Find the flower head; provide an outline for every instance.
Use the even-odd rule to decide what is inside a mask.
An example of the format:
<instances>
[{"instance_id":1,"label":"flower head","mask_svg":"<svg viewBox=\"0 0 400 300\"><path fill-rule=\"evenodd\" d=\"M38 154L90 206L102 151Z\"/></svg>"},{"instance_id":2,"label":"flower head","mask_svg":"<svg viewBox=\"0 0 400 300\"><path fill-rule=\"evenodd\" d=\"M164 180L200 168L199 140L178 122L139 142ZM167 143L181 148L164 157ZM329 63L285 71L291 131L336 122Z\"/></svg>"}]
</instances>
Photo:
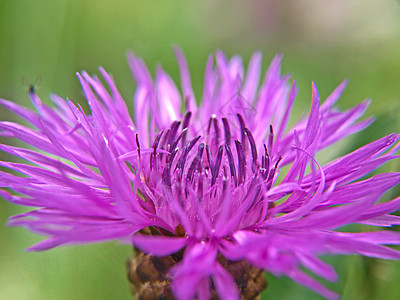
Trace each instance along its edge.
<instances>
[{"instance_id":1,"label":"flower head","mask_svg":"<svg viewBox=\"0 0 400 300\"><path fill-rule=\"evenodd\" d=\"M371 119L358 121L368 106L368 100L344 112L334 107L347 83L342 82L321 105L316 86L312 85L312 102L309 114L288 130L287 125L297 92L296 83L289 84L290 78L280 74L281 55L275 56L260 86L261 56L258 52L251 58L246 74L239 56L228 60L222 52L208 59L205 72L203 97L197 106L186 62L181 52L175 49L181 73L181 93L169 76L159 67L153 80L142 60L130 53L129 63L137 85L134 100L134 122L110 75L100 68L105 84L84 72L78 75L92 113L86 114L80 106L53 94L54 107L49 107L31 90L30 95L37 113L11 102L0 100L4 107L31 123L31 127L9 122L0 122L1 135L16 138L32 146L34 150L1 144L0 149L23 159L28 163L0 162L2 166L18 172L19 176L4 172L0 172L0 185L15 191L0 190L2 196L13 203L38 208L10 218L10 225L23 226L49 238L28 249L38 251L62 245L118 240L131 243L144 255L161 258L157 262L168 264L165 274L173 294L177 299L208 299L216 292L222 299L239 299L249 288L249 282L239 283L236 261L253 281L261 280L259 274L249 276L255 270L265 270L276 275L285 275L330 299L338 297L300 269L305 267L320 277L334 281L337 276L333 268L319 259L322 254L357 254L387 259L400 259L400 252L382 245L400 244L400 234L394 231L344 232L338 229L347 224L358 223L384 227L400 224L400 217L388 214L400 208L400 197L385 203L378 202L382 194L400 182L400 173L387 173L369 176L370 172L396 156L399 136L392 133L322 167L315 157L318 152L345 137L363 129L371 123ZM172 256L172 263L160 260Z\"/></svg>"}]
</instances>

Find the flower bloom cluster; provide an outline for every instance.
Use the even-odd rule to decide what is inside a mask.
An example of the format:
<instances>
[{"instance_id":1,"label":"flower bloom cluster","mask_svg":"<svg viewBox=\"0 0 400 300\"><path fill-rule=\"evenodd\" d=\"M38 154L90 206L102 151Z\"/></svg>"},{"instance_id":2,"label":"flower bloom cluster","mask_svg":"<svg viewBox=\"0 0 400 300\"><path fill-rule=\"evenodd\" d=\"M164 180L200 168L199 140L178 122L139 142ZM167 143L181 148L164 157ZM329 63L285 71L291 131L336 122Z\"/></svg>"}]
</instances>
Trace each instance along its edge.
<instances>
[{"instance_id":1,"label":"flower bloom cluster","mask_svg":"<svg viewBox=\"0 0 400 300\"><path fill-rule=\"evenodd\" d=\"M337 231L345 224L356 223L385 227L400 224L400 218L389 214L400 208L400 199L379 203L381 195L400 182L400 173L386 173L368 177L369 173L386 162L396 158L399 137L395 133L379 139L323 166L314 158L318 152L345 137L363 129L371 123L371 119L358 121L368 106L368 100L344 112L334 107L347 83L341 83L321 105L315 84L312 88L312 102L309 114L287 130L290 113L298 90L289 77L280 75L281 55L275 56L261 84L261 55L257 52L251 57L246 74L240 57L227 58L221 51L209 57L206 66L202 99L197 103L193 92L187 64L180 50L175 49L181 76L181 92L167 74L159 67L153 80L142 60L130 53L129 63L137 85L134 97L134 119L130 114L111 76L100 68L100 72L106 84L84 72L78 75L91 111L88 115L81 107L52 94L53 107L44 104L31 89L30 96L37 113L9 101L1 100L2 106L31 123L29 127L10 122L0 122L1 135L18 139L28 144L29 149L0 144L1 150L24 159L27 163L0 162L1 166L21 174L0 173L1 196L13 203L38 209L9 218L9 225L25 227L48 238L28 249L38 251L64 245L119 240L130 243L143 252L155 256L166 256L182 251L184 257L169 271L172 279L171 289L177 299L209 299L212 287L222 299L240 299L240 294L232 276L220 263L220 256L232 261L243 260L258 268L279 276L284 275L330 299L338 296L301 269L307 269L324 279L333 281L338 278L332 267L319 259L322 254L357 254L386 259L400 259L400 252L384 245L400 244L400 234L393 231L351 232ZM152 228L153 235L142 234L144 228ZM287 172L279 173L283 166Z\"/></svg>"}]
</instances>

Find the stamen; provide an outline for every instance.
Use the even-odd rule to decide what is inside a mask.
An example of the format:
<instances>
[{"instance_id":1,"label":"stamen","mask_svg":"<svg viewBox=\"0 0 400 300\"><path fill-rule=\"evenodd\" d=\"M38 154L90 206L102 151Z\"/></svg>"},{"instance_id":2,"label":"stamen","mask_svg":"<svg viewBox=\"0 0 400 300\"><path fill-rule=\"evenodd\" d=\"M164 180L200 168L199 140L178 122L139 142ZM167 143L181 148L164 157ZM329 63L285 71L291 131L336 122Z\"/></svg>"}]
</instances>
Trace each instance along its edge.
<instances>
[{"instance_id":1,"label":"stamen","mask_svg":"<svg viewBox=\"0 0 400 300\"><path fill-rule=\"evenodd\" d=\"M265 144L264 143L265 159L265 171L263 175L263 176L265 180L268 176L270 165L270 156L269 156L267 148Z\"/></svg>"},{"instance_id":2,"label":"stamen","mask_svg":"<svg viewBox=\"0 0 400 300\"><path fill-rule=\"evenodd\" d=\"M168 159L168 163L166 163L170 165L168 166L172 166L173 161L178 151L178 148L175 148L170 154Z\"/></svg>"},{"instance_id":3,"label":"stamen","mask_svg":"<svg viewBox=\"0 0 400 300\"><path fill-rule=\"evenodd\" d=\"M241 144L242 144L244 148L243 150L247 149L246 148L245 141L245 133L244 129L245 127L245 123L243 117L239 114L237 114L238 119L241 130Z\"/></svg>"},{"instance_id":4,"label":"stamen","mask_svg":"<svg viewBox=\"0 0 400 300\"><path fill-rule=\"evenodd\" d=\"M187 128L190 122L191 116L192 116L192 112L188 111L190 112L187 112L184 118L183 124L182 125L183 129Z\"/></svg>"},{"instance_id":5,"label":"stamen","mask_svg":"<svg viewBox=\"0 0 400 300\"><path fill-rule=\"evenodd\" d=\"M273 127L274 126L270 125L270 131L268 139L268 149L270 150L272 149L274 136Z\"/></svg>"},{"instance_id":6,"label":"stamen","mask_svg":"<svg viewBox=\"0 0 400 300\"><path fill-rule=\"evenodd\" d=\"M247 128L245 128L245 132L249 140L250 146L251 146L252 160L253 164L252 165L252 171L255 172L257 168L257 147L256 147L254 139L249 129Z\"/></svg>"},{"instance_id":7,"label":"stamen","mask_svg":"<svg viewBox=\"0 0 400 300\"><path fill-rule=\"evenodd\" d=\"M198 200L200 203L203 197L203 176L199 176L198 179L198 183L197 194Z\"/></svg>"},{"instance_id":8,"label":"stamen","mask_svg":"<svg viewBox=\"0 0 400 300\"><path fill-rule=\"evenodd\" d=\"M202 156L204 148L204 143L201 143L198 148L198 152L197 156L199 156L199 158L202 158Z\"/></svg>"},{"instance_id":9,"label":"stamen","mask_svg":"<svg viewBox=\"0 0 400 300\"><path fill-rule=\"evenodd\" d=\"M225 136L225 145L226 143L229 147L230 146L231 140L231 136L230 127L228 122L226 118L222 118L223 126L224 126Z\"/></svg>"},{"instance_id":10,"label":"stamen","mask_svg":"<svg viewBox=\"0 0 400 300\"><path fill-rule=\"evenodd\" d=\"M208 124L207 131L207 136L209 136L211 128L213 117L210 117Z\"/></svg>"},{"instance_id":11,"label":"stamen","mask_svg":"<svg viewBox=\"0 0 400 300\"><path fill-rule=\"evenodd\" d=\"M212 172L213 168L214 170L214 165L212 157L211 150L208 144L206 146L206 152L208 163Z\"/></svg>"},{"instance_id":12,"label":"stamen","mask_svg":"<svg viewBox=\"0 0 400 300\"><path fill-rule=\"evenodd\" d=\"M189 112L187 112L185 116L183 121L182 128L184 129L188 128L191 118L192 114L189 110ZM187 134L185 132L185 134L182 138L182 147L183 147L186 141L186 138Z\"/></svg>"},{"instance_id":13,"label":"stamen","mask_svg":"<svg viewBox=\"0 0 400 300\"><path fill-rule=\"evenodd\" d=\"M263 144L264 148L265 157L266 156L268 156L268 150L264 142L264 146Z\"/></svg>"},{"instance_id":14,"label":"stamen","mask_svg":"<svg viewBox=\"0 0 400 300\"><path fill-rule=\"evenodd\" d=\"M274 167L270 170L269 175L267 181L267 189L270 189L272 185L272 180L275 174L278 167L280 161L282 160L282 156L280 156L277 161Z\"/></svg>"},{"instance_id":15,"label":"stamen","mask_svg":"<svg viewBox=\"0 0 400 300\"><path fill-rule=\"evenodd\" d=\"M177 146L179 142L186 133L188 130L188 128L184 128L186 129L183 129L177 137L175 141L171 144L171 148L169 149L175 149Z\"/></svg>"},{"instance_id":16,"label":"stamen","mask_svg":"<svg viewBox=\"0 0 400 300\"><path fill-rule=\"evenodd\" d=\"M136 141L138 156L139 160L141 159L141 155L140 146L138 134L137 132L135 136Z\"/></svg>"},{"instance_id":17,"label":"stamen","mask_svg":"<svg viewBox=\"0 0 400 300\"><path fill-rule=\"evenodd\" d=\"M236 188L238 184L237 179L236 170L232 153L229 145L225 145L225 147L228 159L231 175L231 177L233 177L235 185Z\"/></svg>"},{"instance_id":18,"label":"stamen","mask_svg":"<svg viewBox=\"0 0 400 300\"><path fill-rule=\"evenodd\" d=\"M246 179L245 172L245 164L246 164L244 151L241 143L237 140L235 140L236 147L238 158L238 184L240 184Z\"/></svg>"},{"instance_id":19,"label":"stamen","mask_svg":"<svg viewBox=\"0 0 400 300\"><path fill-rule=\"evenodd\" d=\"M277 169L279 164L282 159L282 156L280 156L277 161L274 168Z\"/></svg>"},{"instance_id":20,"label":"stamen","mask_svg":"<svg viewBox=\"0 0 400 300\"><path fill-rule=\"evenodd\" d=\"M227 178L228 180L227 170L226 166L223 166L223 186L222 191L225 192L227 188L228 181Z\"/></svg>"},{"instance_id":21,"label":"stamen","mask_svg":"<svg viewBox=\"0 0 400 300\"><path fill-rule=\"evenodd\" d=\"M172 144L174 140L179 127L181 123L180 121L174 121L171 126L171 130L169 135L168 144L169 145L173 145ZM170 149L166 149L169 150L170 152L176 147L172 147L170 146Z\"/></svg>"},{"instance_id":22,"label":"stamen","mask_svg":"<svg viewBox=\"0 0 400 300\"><path fill-rule=\"evenodd\" d=\"M162 130L156 137L152 147L153 147L154 151L153 152L150 156L150 169L152 169L156 167L156 161L155 159L157 154L156 151L162 136L164 132L164 130Z\"/></svg>"},{"instance_id":23,"label":"stamen","mask_svg":"<svg viewBox=\"0 0 400 300\"><path fill-rule=\"evenodd\" d=\"M170 189L172 188L171 179L170 170L169 165L167 168L167 165L164 169L162 176L162 180L163 184L169 188Z\"/></svg>"},{"instance_id":24,"label":"stamen","mask_svg":"<svg viewBox=\"0 0 400 300\"><path fill-rule=\"evenodd\" d=\"M165 132L165 134L163 136L161 141L160 142L160 146L159 144L160 149L165 149L164 147L168 142L171 129L169 127Z\"/></svg>"},{"instance_id":25,"label":"stamen","mask_svg":"<svg viewBox=\"0 0 400 300\"><path fill-rule=\"evenodd\" d=\"M215 183L217 178L221 163L222 159L223 149L222 145L221 145L218 150L218 152L214 168L212 172L212 180L211 185L213 186Z\"/></svg>"},{"instance_id":26,"label":"stamen","mask_svg":"<svg viewBox=\"0 0 400 300\"><path fill-rule=\"evenodd\" d=\"M199 145L198 149L198 153L196 157L193 160L188 170L186 178L188 179L186 180L192 182L193 180L193 176L197 166L199 172L201 173L202 171L201 161L202 155L204 149L204 145L203 143ZM197 142L198 139L194 141Z\"/></svg>"},{"instance_id":27,"label":"stamen","mask_svg":"<svg viewBox=\"0 0 400 300\"><path fill-rule=\"evenodd\" d=\"M178 152L178 148L175 148L169 155L167 158L167 162L164 169L163 173L162 178L163 183L170 189L172 188L171 179L170 168L171 170L172 163L175 157L177 152Z\"/></svg>"},{"instance_id":28,"label":"stamen","mask_svg":"<svg viewBox=\"0 0 400 300\"><path fill-rule=\"evenodd\" d=\"M198 163L200 158L198 157L200 156L196 156L193 160L189 168L187 173L187 177L186 177L188 181L192 182L195 169Z\"/></svg>"},{"instance_id":29,"label":"stamen","mask_svg":"<svg viewBox=\"0 0 400 300\"><path fill-rule=\"evenodd\" d=\"M267 152L266 161L266 172L265 176L266 178L269 171L271 160L271 159L268 153Z\"/></svg>"},{"instance_id":30,"label":"stamen","mask_svg":"<svg viewBox=\"0 0 400 300\"><path fill-rule=\"evenodd\" d=\"M202 136L199 136L195 138L190 142L190 148L189 146L188 152L192 151L191 150L201 137Z\"/></svg>"},{"instance_id":31,"label":"stamen","mask_svg":"<svg viewBox=\"0 0 400 300\"><path fill-rule=\"evenodd\" d=\"M205 147L204 143L201 143L198 148L198 153L197 155L199 158L198 170L201 174L203 171L203 157L204 145Z\"/></svg>"},{"instance_id":32,"label":"stamen","mask_svg":"<svg viewBox=\"0 0 400 300\"><path fill-rule=\"evenodd\" d=\"M168 150L168 143L169 137L171 130L169 127L165 132L165 133L162 138L159 145L159 148L163 150ZM164 153L160 153L159 156L161 162L162 160L164 155L162 154Z\"/></svg>"},{"instance_id":33,"label":"stamen","mask_svg":"<svg viewBox=\"0 0 400 300\"><path fill-rule=\"evenodd\" d=\"M190 141L187 142L185 147L184 148L177 164L175 170L180 169L181 171L181 176L182 178L184 166L188 155L193 147L197 142L200 138L200 136L199 136Z\"/></svg>"},{"instance_id":34,"label":"stamen","mask_svg":"<svg viewBox=\"0 0 400 300\"><path fill-rule=\"evenodd\" d=\"M213 118L213 122L215 134L215 140L213 141L213 145L219 145L219 141L220 131L217 118Z\"/></svg>"},{"instance_id":35,"label":"stamen","mask_svg":"<svg viewBox=\"0 0 400 300\"><path fill-rule=\"evenodd\" d=\"M188 141L185 146L179 159L176 165L175 170L181 170L180 178L181 177L182 177L184 166L188 155L191 142L189 141Z\"/></svg>"},{"instance_id":36,"label":"stamen","mask_svg":"<svg viewBox=\"0 0 400 300\"><path fill-rule=\"evenodd\" d=\"M154 142L152 146L152 148L154 149L153 153L155 157L156 154L156 151L162 136L164 132L164 130L162 130L156 137Z\"/></svg>"}]
</instances>

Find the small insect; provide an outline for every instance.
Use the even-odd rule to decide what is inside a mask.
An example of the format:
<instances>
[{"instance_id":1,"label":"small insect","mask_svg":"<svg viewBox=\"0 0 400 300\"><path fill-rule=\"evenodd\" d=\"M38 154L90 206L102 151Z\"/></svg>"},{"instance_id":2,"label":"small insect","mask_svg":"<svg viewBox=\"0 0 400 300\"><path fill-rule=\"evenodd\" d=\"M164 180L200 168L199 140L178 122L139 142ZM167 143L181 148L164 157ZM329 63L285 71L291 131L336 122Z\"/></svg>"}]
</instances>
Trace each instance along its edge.
<instances>
[{"instance_id":1,"label":"small insect","mask_svg":"<svg viewBox=\"0 0 400 300\"><path fill-rule=\"evenodd\" d=\"M21 80L22 84L24 85L27 90L29 95L36 94L36 87L40 84L41 80L41 78L39 75L33 83L28 83L28 82L25 77L22 77Z\"/></svg>"}]
</instances>

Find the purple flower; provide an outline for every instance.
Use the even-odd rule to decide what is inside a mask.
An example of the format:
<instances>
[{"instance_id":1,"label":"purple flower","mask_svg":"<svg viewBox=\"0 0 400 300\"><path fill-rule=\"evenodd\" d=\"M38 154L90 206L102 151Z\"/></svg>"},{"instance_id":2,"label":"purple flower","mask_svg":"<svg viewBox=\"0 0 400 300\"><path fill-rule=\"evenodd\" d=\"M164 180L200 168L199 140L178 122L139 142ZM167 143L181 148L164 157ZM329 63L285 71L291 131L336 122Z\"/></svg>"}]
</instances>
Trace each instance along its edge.
<instances>
[{"instance_id":1,"label":"purple flower","mask_svg":"<svg viewBox=\"0 0 400 300\"><path fill-rule=\"evenodd\" d=\"M133 244L141 253L156 257L174 256L175 260L168 270L172 293L178 299L209 299L215 292L223 299L239 299L242 292L232 266L236 260L279 276L284 275L330 299L336 299L337 295L302 271L301 266L325 279L333 281L338 278L332 267L319 259L322 254L357 254L386 259L400 259L400 252L382 245L400 244L400 233L392 231L351 232L339 231L342 226L353 223L384 227L400 224L400 217L389 214L400 208L400 197L385 203L378 202L382 194L400 182L400 173L367 174L396 157L399 135L392 134L375 141L321 167L315 157L318 152L345 137L366 128L373 119L357 121L368 107L368 100L342 113L334 106L347 84L342 82L321 105L315 84L312 88L312 102L309 115L287 130L291 109L298 90L295 83L289 84L289 76L280 76L281 55L275 56L260 86L261 54L254 53L245 75L241 58L236 56L229 60L220 52L208 59L205 72L203 96L198 107L193 91L186 62L181 52L175 48L181 74L181 92L162 69L158 67L154 81L142 61L130 53L129 62L137 86L134 98L134 122L110 75L100 68L106 87L98 79L83 72L78 75L91 110L87 115L80 106L53 94L54 109L44 104L32 90L30 95L37 113L11 102L1 99L2 106L31 123L31 127L9 122L0 122L1 135L18 139L28 144L29 149L0 144L1 150L24 159L27 163L0 162L0 165L20 174L0 172L0 186L14 191L0 190L1 196L13 203L38 209L9 218L11 226L22 226L49 238L28 249L33 251L46 250L57 246L117 240Z\"/></svg>"}]
</instances>

